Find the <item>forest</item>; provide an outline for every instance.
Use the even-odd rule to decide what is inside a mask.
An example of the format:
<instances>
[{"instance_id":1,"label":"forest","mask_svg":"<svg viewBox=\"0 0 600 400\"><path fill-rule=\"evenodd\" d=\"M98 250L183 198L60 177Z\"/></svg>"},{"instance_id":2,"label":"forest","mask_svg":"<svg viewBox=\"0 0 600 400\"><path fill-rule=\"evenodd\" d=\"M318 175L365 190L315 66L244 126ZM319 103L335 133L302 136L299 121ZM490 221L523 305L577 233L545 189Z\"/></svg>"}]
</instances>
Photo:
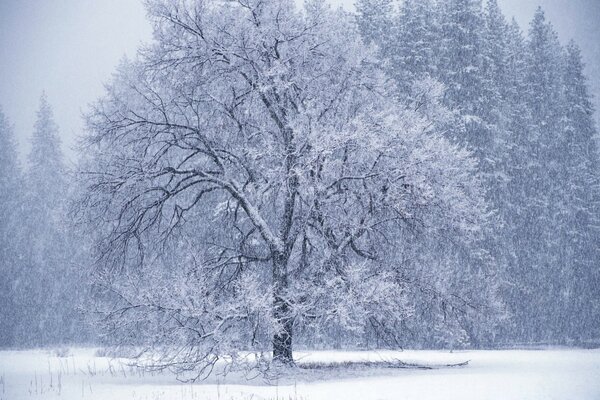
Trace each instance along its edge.
<instances>
[{"instance_id":1,"label":"forest","mask_svg":"<svg viewBox=\"0 0 600 400\"><path fill-rule=\"evenodd\" d=\"M562 43L540 7L527 28L505 18L496 0L411 0L357 0L355 13L335 8L320 0L307 0L301 9L292 0L148 0L146 4L154 35L133 60L122 60L100 99L85 109L85 132L81 132L76 165L67 165L50 99L42 94L26 162L19 159L9 115L0 114L0 348L14 349L91 344L114 349L134 349L157 367L202 377L223 357L244 364L246 351L270 355L282 364L293 364L295 349L492 349L547 345L592 348L600 346L600 163L595 115L581 54L576 42Z\"/></svg>"}]
</instances>

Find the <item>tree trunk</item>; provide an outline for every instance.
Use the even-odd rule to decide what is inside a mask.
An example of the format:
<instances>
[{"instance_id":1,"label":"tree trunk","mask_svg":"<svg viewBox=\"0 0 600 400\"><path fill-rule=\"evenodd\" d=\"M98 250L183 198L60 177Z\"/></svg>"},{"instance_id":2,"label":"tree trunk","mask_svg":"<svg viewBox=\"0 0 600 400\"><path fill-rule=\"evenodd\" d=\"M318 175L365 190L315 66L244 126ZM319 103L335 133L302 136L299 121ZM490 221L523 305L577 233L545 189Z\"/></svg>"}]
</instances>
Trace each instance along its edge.
<instances>
[{"instance_id":1,"label":"tree trunk","mask_svg":"<svg viewBox=\"0 0 600 400\"><path fill-rule=\"evenodd\" d=\"M289 305L285 299L285 292L288 286L287 267L287 254L277 253L273 259L273 286L274 294L273 313L274 317L280 324L280 331L275 333L273 337L273 361L279 362L285 364L293 364L292 344L293 332L293 319L291 315Z\"/></svg>"},{"instance_id":2,"label":"tree trunk","mask_svg":"<svg viewBox=\"0 0 600 400\"><path fill-rule=\"evenodd\" d=\"M273 360L279 362L286 364L294 364L293 357L292 347L293 331L292 333L293 321L287 316L278 318L278 306L276 305L275 312L275 317L279 319L282 326L282 330L274 334L273 339ZM279 299L282 303L282 307L279 308L281 310L285 309L287 314L288 306L280 299ZM276 303L279 300L276 297Z\"/></svg>"}]
</instances>

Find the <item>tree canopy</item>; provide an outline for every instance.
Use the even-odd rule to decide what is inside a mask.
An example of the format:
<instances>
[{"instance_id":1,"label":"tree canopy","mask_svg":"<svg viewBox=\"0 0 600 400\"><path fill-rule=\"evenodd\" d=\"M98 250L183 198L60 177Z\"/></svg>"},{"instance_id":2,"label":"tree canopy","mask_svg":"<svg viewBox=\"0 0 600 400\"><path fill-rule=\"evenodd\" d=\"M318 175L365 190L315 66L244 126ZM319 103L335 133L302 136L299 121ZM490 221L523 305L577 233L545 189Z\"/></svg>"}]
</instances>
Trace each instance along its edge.
<instances>
[{"instance_id":1,"label":"tree canopy","mask_svg":"<svg viewBox=\"0 0 600 400\"><path fill-rule=\"evenodd\" d=\"M458 241L476 240L487 215L476 164L469 152L445 139L440 130L450 113L439 103L444 89L429 80L415 85L420 103L398 103L395 86L375 64L372 52L363 45L351 17L318 1L308 2L304 10L297 10L292 1L151 1L148 8L154 24L154 40L133 63L123 63L104 96L89 114L82 176L87 184L81 207L97 234L98 282L112 302L104 310L112 328L121 333L144 327L146 342L153 352L166 342L182 350L164 352L158 364L200 373L220 356L243 348L262 349L271 346L275 360L292 361L292 330L315 331L331 325L358 331L368 325L392 332L411 314L410 291L416 288L401 264L387 256L394 250L408 245L410 235L453 236Z\"/></svg>"}]
</instances>

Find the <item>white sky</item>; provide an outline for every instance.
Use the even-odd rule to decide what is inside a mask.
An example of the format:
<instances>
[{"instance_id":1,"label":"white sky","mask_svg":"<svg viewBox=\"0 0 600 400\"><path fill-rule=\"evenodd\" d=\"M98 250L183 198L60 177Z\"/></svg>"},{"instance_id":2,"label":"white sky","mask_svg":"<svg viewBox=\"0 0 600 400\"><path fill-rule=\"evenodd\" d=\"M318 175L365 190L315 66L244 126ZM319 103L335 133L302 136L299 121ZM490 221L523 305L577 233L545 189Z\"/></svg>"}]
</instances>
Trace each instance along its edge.
<instances>
[{"instance_id":1,"label":"white sky","mask_svg":"<svg viewBox=\"0 0 600 400\"><path fill-rule=\"evenodd\" d=\"M54 109L55 117L60 128L65 153L69 159L74 160L73 145L82 128L81 113L88 105L102 94L103 83L108 81L114 68L123 55L133 56L139 44L150 39L151 33L141 0L0 0L0 105L6 115L13 123L21 155L26 155L40 95L44 90ZM591 84L598 99L600 96L600 0L498 0L507 16L515 16L525 31L536 7L540 5L545 9L547 17L555 26L563 42L574 38L583 49ZM351 9L354 0L330 0Z\"/></svg>"}]
</instances>

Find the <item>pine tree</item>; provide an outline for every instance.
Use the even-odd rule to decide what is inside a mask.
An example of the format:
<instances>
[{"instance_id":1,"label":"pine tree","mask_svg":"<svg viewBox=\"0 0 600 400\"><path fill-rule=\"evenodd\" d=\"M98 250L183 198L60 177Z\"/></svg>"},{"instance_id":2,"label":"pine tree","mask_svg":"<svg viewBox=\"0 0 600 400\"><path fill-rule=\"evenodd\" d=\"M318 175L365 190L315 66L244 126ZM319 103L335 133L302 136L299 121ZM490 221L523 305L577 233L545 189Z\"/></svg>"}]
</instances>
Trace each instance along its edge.
<instances>
[{"instance_id":1,"label":"pine tree","mask_svg":"<svg viewBox=\"0 0 600 400\"><path fill-rule=\"evenodd\" d=\"M441 80L446 85L448 89L446 98L449 106L460 108L464 115L476 118L481 109L481 102L480 89L482 85L482 69L483 65L482 52L482 35L483 21L480 0L450 0L443 3L441 11L440 24L442 39L439 73Z\"/></svg>"},{"instance_id":2,"label":"pine tree","mask_svg":"<svg viewBox=\"0 0 600 400\"><path fill-rule=\"evenodd\" d=\"M504 116L508 121L508 139L506 145L506 173L507 177L504 204L500 210L503 214L505 247L502 256L503 269L505 270L505 282L503 296L511 318L504 325L499 333L499 341L520 342L527 340L523 335L524 328L531 320L531 308L522 306L529 303L531 281L527 261L530 257L529 242L526 226L531 205L530 188L531 145L530 141L531 121L531 111L527 98L523 95L527 89L527 78L526 42L521 30L514 18L508 27L507 38L507 80L504 90L508 107Z\"/></svg>"},{"instance_id":3,"label":"pine tree","mask_svg":"<svg viewBox=\"0 0 600 400\"><path fill-rule=\"evenodd\" d=\"M74 325L79 321L74 307L78 299L77 294L81 285L73 268L73 248L78 247L69 231L66 210L69 194L59 136L58 127L54 121L52 110L44 93L41 98L33 133L31 151L28 157L29 167L27 173L26 208L25 228L28 240L24 242L27 266L22 272L23 286L18 296L25 308L23 322L19 327L20 337L24 344L47 344L70 340L73 336Z\"/></svg>"},{"instance_id":4,"label":"pine tree","mask_svg":"<svg viewBox=\"0 0 600 400\"><path fill-rule=\"evenodd\" d=\"M479 161L481 171L491 194L496 191L494 173L496 166L496 157L502 152L496 148L501 139L493 120L494 112L486 108L497 95L489 96L496 90L490 79L486 80L485 46L484 36L485 32L484 17L480 0L450 0L442 4L439 19L439 27L441 34L441 46L438 64L438 79L447 86L445 101L446 105L460 112L464 125L449 133L457 140L472 148ZM495 209L498 205L493 202Z\"/></svg>"},{"instance_id":5,"label":"pine tree","mask_svg":"<svg viewBox=\"0 0 600 400\"><path fill-rule=\"evenodd\" d=\"M565 147L563 157L566 180L563 202L563 219L566 227L563 238L565 253L563 269L563 283L561 293L563 303L567 305L562 320L562 334L579 343L587 339L596 338L600 335L600 324L595 317L600 310L600 269L596 263L600 259L599 222L600 189L598 175L600 164L597 141L597 132L593 117L594 111L585 76L581 53L576 44L571 41L565 49L563 67L563 100L564 114L562 123Z\"/></svg>"},{"instance_id":6,"label":"pine tree","mask_svg":"<svg viewBox=\"0 0 600 400\"><path fill-rule=\"evenodd\" d=\"M496 126L504 125L506 122L506 108L508 84L509 48L508 49L509 28L496 0L488 0L485 8L484 17L485 27L483 33L482 56L482 69L484 83L483 87L484 91L483 99L484 105L482 110L488 122Z\"/></svg>"},{"instance_id":7,"label":"pine tree","mask_svg":"<svg viewBox=\"0 0 600 400\"><path fill-rule=\"evenodd\" d=\"M510 105L506 117L510 124L514 124L520 117L524 118L525 107L527 99L523 95L526 90L526 76L527 72L526 47L525 39L522 31L514 17L507 26L506 35L506 62L505 71L506 81L503 90L506 102Z\"/></svg>"},{"instance_id":8,"label":"pine tree","mask_svg":"<svg viewBox=\"0 0 600 400\"><path fill-rule=\"evenodd\" d=\"M562 150L565 145L561 132L561 48L557 36L550 23L546 21L542 9L538 8L530 25L529 36L527 44L527 84L525 93L532 118L525 145L527 149L527 189L525 195L527 207L520 225L522 237L526 243L519 261L526 272L529 299L532 308L538 312L527 321L526 340L533 341L552 341L556 336L557 311L560 307L559 291L562 266L565 261L562 251L565 222L561 215L562 211L561 200L564 195L564 185L565 180Z\"/></svg>"},{"instance_id":9,"label":"pine tree","mask_svg":"<svg viewBox=\"0 0 600 400\"><path fill-rule=\"evenodd\" d=\"M14 328L19 319L20 310L17 302L15 302L14 293L18 285L18 275L22 266L19 248L19 244L21 237L20 221L22 213L22 178L11 126L0 108L0 277L0 333L0 347L14 345L15 341Z\"/></svg>"},{"instance_id":10,"label":"pine tree","mask_svg":"<svg viewBox=\"0 0 600 400\"><path fill-rule=\"evenodd\" d=\"M357 16L357 24L362 37L366 44L377 44L383 50L389 43L389 38L393 33L393 15L394 13L393 0L358 0L355 5Z\"/></svg>"},{"instance_id":11,"label":"pine tree","mask_svg":"<svg viewBox=\"0 0 600 400\"><path fill-rule=\"evenodd\" d=\"M482 57L480 97L478 115L481 119L481 131L484 135L485 141L473 141L483 148L479 151L482 156L481 165L486 176L489 197L498 212L498 223L493 234L502 242L506 237L505 230L506 226L505 219L509 211L506 187L509 179L511 137L510 130L510 105L509 93L511 86L511 80L509 74L509 28L496 0L489 0L485 8L484 17L484 28L482 34ZM494 249L499 262L506 257L503 253L505 246L495 244Z\"/></svg>"},{"instance_id":12,"label":"pine tree","mask_svg":"<svg viewBox=\"0 0 600 400\"><path fill-rule=\"evenodd\" d=\"M30 187L29 193L35 210L43 220L52 220L56 209L60 208L62 202L66 184L64 174L65 170L58 129L53 116L53 112L45 94L40 97L40 104L32 138L32 146L28 158L29 165L28 174L28 180Z\"/></svg>"},{"instance_id":13,"label":"pine tree","mask_svg":"<svg viewBox=\"0 0 600 400\"><path fill-rule=\"evenodd\" d=\"M396 19L397 32L394 38L391 42L390 61L389 69L390 75L394 77L404 92L408 92L413 82L428 76L435 76L437 71L436 66L436 55L439 50L439 33L436 29L437 23L437 14L435 10L435 5L432 0L405 0Z\"/></svg>"}]
</instances>

